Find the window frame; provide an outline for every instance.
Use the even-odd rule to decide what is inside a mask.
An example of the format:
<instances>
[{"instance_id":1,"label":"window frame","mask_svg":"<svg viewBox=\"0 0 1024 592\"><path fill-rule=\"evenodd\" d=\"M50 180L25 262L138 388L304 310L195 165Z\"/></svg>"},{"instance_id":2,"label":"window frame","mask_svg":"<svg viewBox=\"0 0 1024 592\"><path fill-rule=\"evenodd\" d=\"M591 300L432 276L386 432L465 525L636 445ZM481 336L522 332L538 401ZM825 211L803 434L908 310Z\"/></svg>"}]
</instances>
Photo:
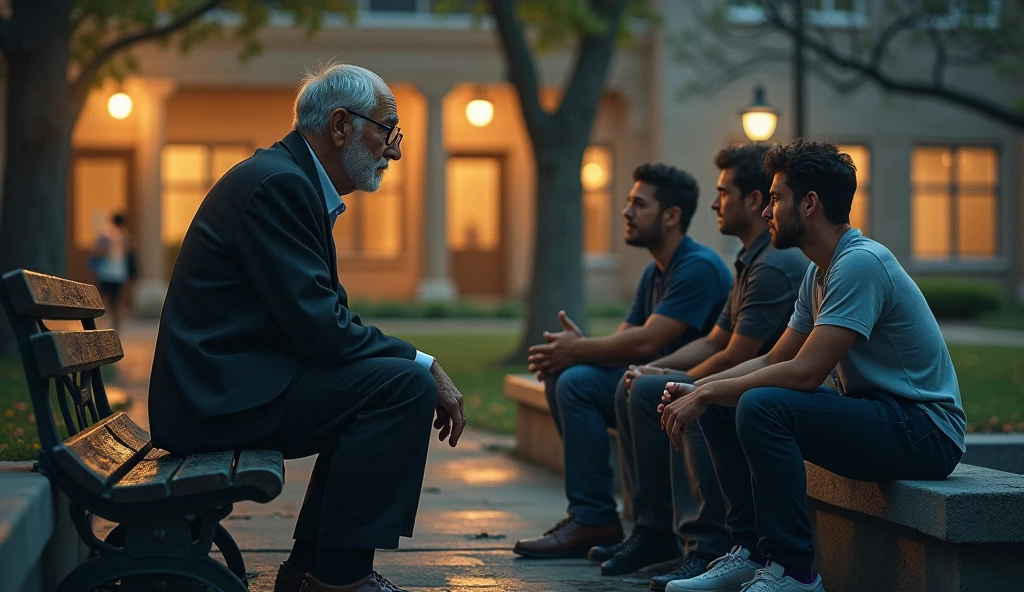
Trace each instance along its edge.
<instances>
[{"instance_id":1,"label":"window frame","mask_svg":"<svg viewBox=\"0 0 1024 592\"><path fill-rule=\"evenodd\" d=\"M366 231L363 217L367 210L359 205L363 198L371 199L375 196L379 197L387 181L387 173L380 189L372 193L360 191L341 196L347 210L340 215L339 220L343 216L351 216L355 218L353 225L355 251L343 251L336 246L337 262L355 265L381 266L383 268L404 266L408 262L410 242L408 234L409 224L407 220L408 206L408 185L407 176L410 172L403 168L398 188L394 191L398 199L398 226L399 246L397 254L393 257L376 257L366 256L363 240ZM395 160L389 166L396 166ZM356 200L351 198L357 193ZM331 232L334 239L334 228Z\"/></svg>"},{"instance_id":2,"label":"window frame","mask_svg":"<svg viewBox=\"0 0 1024 592\"><path fill-rule=\"evenodd\" d=\"M910 165L907 172L910 186L909 247L909 254L915 271L955 271L960 272L975 271L980 272L1003 271L1009 265L1005 243L1006 231L1002 221L1005 215L1006 202L1003 191L1003 178L1004 152L999 144L980 142L961 142L924 141L911 144L908 161ZM995 251L991 257L960 256L958 252L959 220L957 214L958 202L960 198L960 186L956 178L956 159L958 151L964 148L979 148L993 150L996 160L996 177L992 190L995 200ZM948 188L950 201L949 254L944 258L921 258L914 251L914 203L917 187L913 178L913 165L914 151L919 148L935 148L951 150L953 160L951 176Z\"/></svg>"},{"instance_id":3,"label":"window frame","mask_svg":"<svg viewBox=\"0 0 1024 592\"><path fill-rule=\"evenodd\" d=\"M586 268L591 269L606 269L615 266L615 229L613 221L616 172L616 166L617 156L614 143L606 141L594 141L588 143L585 149L594 148L602 148L608 151L609 159L608 181L604 190L607 194L608 200L609 215L605 222L608 235L608 247L606 251L600 252L588 252L585 247L586 239L585 234L587 226L583 217L585 213L585 197L588 192L581 183L580 203L581 209L581 238L583 242L581 248ZM585 163L582 162L577 175L582 175L582 170Z\"/></svg>"},{"instance_id":4,"label":"window frame","mask_svg":"<svg viewBox=\"0 0 1024 592\"><path fill-rule=\"evenodd\" d=\"M163 161L163 149L174 146L201 146L207 150L207 157L203 180L198 187L207 195L219 179L213 179L213 155L214 149L219 147L240 148L251 157L255 151L253 142L247 140L229 141L217 141L201 140L197 141L181 140L165 142L160 148L159 155L161 161L159 177L161 213L163 205L165 191L169 186L173 189L194 189L189 184L180 182L169 185L164 180ZM163 223L161 219L161 244L163 244Z\"/></svg>"},{"instance_id":5,"label":"window frame","mask_svg":"<svg viewBox=\"0 0 1024 592\"><path fill-rule=\"evenodd\" d=\"M998 28L1002 11L1002 0L988 0L990 9L988 14L971 16L952 11L949 15L932 17L925 19L920 28L942 30L951 30L965 26L989 30ZM952 6L953 0L946 0Z\"/></svg>"},{"instance_id":6,"label":"window frame","mask_svg":"<svg viewBox=\"0 0 1024 592\"><path fill-rule=\"evenodd\" d=\"M864 29L869 26L868 11L868 0L853 0L854 8L850 10L834 9L835 0L820 0L824 3L832 4L833 8L805 8L805 17L808 25L831 28ZM730 4L727 8L727 21L734 25L762 25L765 21L764 9L752 3L747 5L738 5Z\"/></svg>"}]
</instances>

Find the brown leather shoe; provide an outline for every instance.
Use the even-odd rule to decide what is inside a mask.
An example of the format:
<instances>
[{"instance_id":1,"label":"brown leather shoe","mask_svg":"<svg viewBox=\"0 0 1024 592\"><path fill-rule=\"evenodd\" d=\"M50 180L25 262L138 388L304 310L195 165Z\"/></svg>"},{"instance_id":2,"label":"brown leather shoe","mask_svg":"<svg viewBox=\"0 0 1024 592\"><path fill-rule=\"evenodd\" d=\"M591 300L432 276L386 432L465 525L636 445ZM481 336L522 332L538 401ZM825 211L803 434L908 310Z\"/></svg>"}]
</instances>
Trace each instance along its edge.
<instances>
[{"instance_id":1,"label":"brown leather shoe","mask_svg":"<svg viewBox=\"0 0 1024 592\"><path fill-rule=\"evenodd\" d=\"M306 573L284 560L279 569L273 590L273 592L300 592Z\"/></svg>"},{"instance_id":2,"label":"brown leather shoe","mask_svg":"<svg viewBox=\"0 0 1024 592\"><path fill-rule=\"evenodd\" d=\"M408 592L396 586L379 573L375 571L368 576L354 583L340 586L334 586L326 584L318 580L309 574L306 574L299 592Z\"/></svg>"},{"instance_id":3,"label":"brown leather shoe","mask_svg":"<svg viewBox=\"0 0 1024 592\"><path fill-rule=\"evenodd\" d=\"M571 513L540 537L518 541L512 551L524 557L541 558L585 557L591 547L599 545L611 545L622 541L624 537L621 522L617 520L611 524L595 526L581 524L576 521Z\"/></svg>"}]
</instances>

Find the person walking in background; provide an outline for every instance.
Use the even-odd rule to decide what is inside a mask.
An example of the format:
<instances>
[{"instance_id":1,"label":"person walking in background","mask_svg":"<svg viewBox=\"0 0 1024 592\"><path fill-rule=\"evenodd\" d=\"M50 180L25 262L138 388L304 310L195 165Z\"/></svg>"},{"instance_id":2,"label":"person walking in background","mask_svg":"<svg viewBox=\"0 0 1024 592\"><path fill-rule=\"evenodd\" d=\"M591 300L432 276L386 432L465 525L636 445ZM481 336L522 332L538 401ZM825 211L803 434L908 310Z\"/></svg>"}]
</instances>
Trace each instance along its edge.
<instances>
[{"instance_id":1,"label":"person walking in background","mask_svg":"<svg viewBox=\"0 0 1024 592\"><path fill-rule=\"evenodd\" d=\"M121 323L121 294L124 286L133 275L132 268L131 238L127 228L126 220L123 214L117 212L106 222L100 232L92 251L90 261L105 307L111 314L114 331L119 331Z\"/></svg>"}]
</instances>

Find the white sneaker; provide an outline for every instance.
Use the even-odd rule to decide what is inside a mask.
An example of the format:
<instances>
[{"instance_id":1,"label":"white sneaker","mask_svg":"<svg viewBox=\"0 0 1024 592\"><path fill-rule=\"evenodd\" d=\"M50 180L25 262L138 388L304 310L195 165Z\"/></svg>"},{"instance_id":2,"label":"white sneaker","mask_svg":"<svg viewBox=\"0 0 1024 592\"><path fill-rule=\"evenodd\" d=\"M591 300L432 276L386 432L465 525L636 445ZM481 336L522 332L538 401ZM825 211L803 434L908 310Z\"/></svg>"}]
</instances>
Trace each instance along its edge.
<instances>
[{"instance_id":1,"label":"white sneaker","mask_svg":"<svg viewBox=\"0 0 1024 592\"><path fill-rule=\"evenodd\" d=\"M763 568L759 563L749 560L750 551L737 545L726 555L716 559L710 563L707 571L695 577L682 580L673 580L666 585L666 592L741 592L745 584L754 580L757 572Z\"/></svg>"},{"instance_id":2,"label":"white sneaker","mask_svg":"<svg viewBox=\"0 0 1024 592\"><path fill-rule=\"evenodd\" d=\"M758 570L753 580L746 583L741 592L824 592L821 577L816 574L815 581L809 584L804 584L790 577L784 575L784 567L780 564L769 561L766 567Z\"/></svg>"}]
</instances>

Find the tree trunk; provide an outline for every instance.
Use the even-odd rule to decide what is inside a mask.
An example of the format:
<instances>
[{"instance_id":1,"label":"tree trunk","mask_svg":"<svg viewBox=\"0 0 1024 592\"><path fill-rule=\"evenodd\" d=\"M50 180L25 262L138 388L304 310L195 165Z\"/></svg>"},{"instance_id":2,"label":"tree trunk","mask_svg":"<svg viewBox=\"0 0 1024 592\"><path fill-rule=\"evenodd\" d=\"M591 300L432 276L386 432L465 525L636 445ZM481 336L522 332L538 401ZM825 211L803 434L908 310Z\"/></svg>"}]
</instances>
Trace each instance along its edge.
<instances>
[{"instance_id":1,"label":"tree trunk","mask_svg":"<svg viewBox=\"0 0 1024 592\"><path fill-rule=\"evenodd\" d=\"M537 182L535 197L535 232L532 280L527 301L526 320L520 342L510 361L524 363L530 346L544 343L543 335L544 331L561 331L557 313L563 309L586 335L588 328L582 255L582 190L579 172L590 126L575 135L582 136L582 140L556 144L535 143L536 176Z\"/></svg>"},{"instance_id":2,"label":"tree trunk","mask_svg":"<svg viewBox=\"0 0 1024 592\"><path fill-rule=\"evenodd\" d=\"M73 121L67 79L69 36L66 22L52 13L46 17L44 7L32 8L32 3L21 3L29 8L15 14L26 40L26 46L8 53L6 140L6 156L2 201L0 205L0 274L19 268L59 275L65 274L66 256L67 183ZM5 314L0 316L0 356L17 354Z\"/></svg>"}]
</instances>

